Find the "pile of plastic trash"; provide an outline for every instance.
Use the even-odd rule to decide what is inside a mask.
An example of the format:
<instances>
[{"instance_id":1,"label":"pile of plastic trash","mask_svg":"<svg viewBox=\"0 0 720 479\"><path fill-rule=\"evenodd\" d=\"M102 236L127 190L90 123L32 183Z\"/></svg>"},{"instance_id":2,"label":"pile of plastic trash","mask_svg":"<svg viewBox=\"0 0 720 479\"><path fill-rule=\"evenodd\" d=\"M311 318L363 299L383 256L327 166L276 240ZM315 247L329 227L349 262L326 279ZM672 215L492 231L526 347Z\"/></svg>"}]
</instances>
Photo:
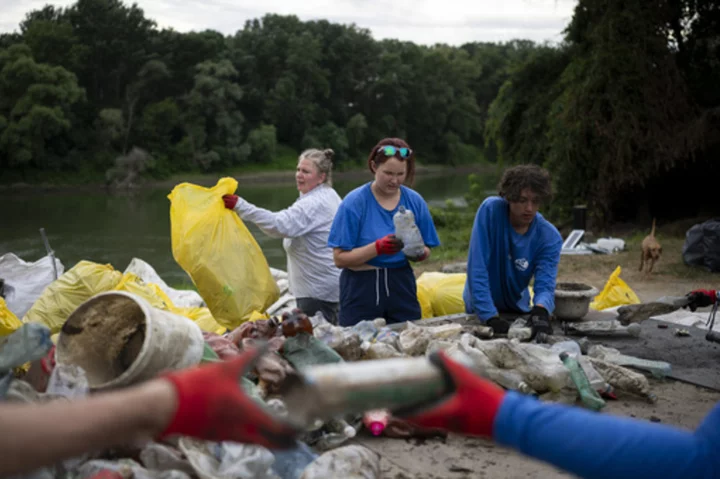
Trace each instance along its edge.
<instances>
[{"instance_id":1,"label":"pile of plastic trash","mask_svg":"<svg viewBox=\"0 0 720 479\"><path fill-rule=\"evenodd\" d=\"M270 269L277 288L272 292L274 301L258 300L271 305L236 322L216 318L199 293L170 288L149 264L135 257L122 273L109 266L82 260L66 272L61 262L47 256L31 264L11 254L0 257L0 278L4 281L0 296L0 401L39 402L82 397L114 384L126 386L158 373L160 369L185 367L203 362L228 360L262 340L276 354L265 355L241 383L248 393L281 415L287 414L281 393L283 383L290 375L317 364L424 356L438 350L472 359L476 372L507 389L538 396L542 400L575 404L598 410L619 393L656 401L646 376L635 370L645 370L660 378L669 373L669 364L626 356L613 349L561 336L545 337L543 343L530 342L522 321L514 325L507 339L494 339L491 330L475 321L418 321L390 327L380 318L345 328L328 323L320 312L311 319L295 309L295 300L288 292L287 275L282 271ZM418 429L382 410L340 417L313 424L298 440L297 447L288 451L271 451L258 446L229 443L216 443L183 437L173 443L148 443L121 457L112 451L81 457L36 472L34 476L55 477L65 473L82 479L108 469L125 477L152 478L157 477L246 478L380 477L379 456L353 440L364 427L376 436L401 437L444 435L442 431ZM119 336L117 328L129 327L128 344L121 345L128 369L145 350L129 347L143 325L123 324L123 318L104 318L103 326L68 339L62 329L85 320L83 305L108 298L130 301L154 315L163 315L168 341L172 340L172 328L179 327L194 344L185 348L182 360L168 356L167 363L134 376L103 369L100 359L86 355L79 341L109 341ZM460 284L458 275L427 275L424 282L432 292L432 283ZM434 316L454 299L427 305Z\"/></svg>"}]
</instances>

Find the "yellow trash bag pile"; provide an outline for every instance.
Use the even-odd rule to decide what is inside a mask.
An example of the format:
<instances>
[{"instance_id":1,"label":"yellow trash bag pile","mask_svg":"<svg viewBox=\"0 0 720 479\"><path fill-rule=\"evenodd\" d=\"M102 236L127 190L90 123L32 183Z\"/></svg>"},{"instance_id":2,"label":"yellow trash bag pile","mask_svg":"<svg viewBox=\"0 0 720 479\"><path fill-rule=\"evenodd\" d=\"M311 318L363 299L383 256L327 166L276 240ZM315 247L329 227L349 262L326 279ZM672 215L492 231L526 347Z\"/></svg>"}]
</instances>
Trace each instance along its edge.
<instances>
[{"instance_id":1,"label":"yellow trash bag pile","mask_svg":"<svg viewBox=\"0 0 720 479\"><path fill-rule=\"evenodd\" d=\"M641 302L635 293L620 277L621 269L619 265L610 276L602 291L594 299L590 304L590 308L597 310L602 310L618 306L636 304Z\"/></svg>"},{"instance_id":2,"label":"yellow trash bag pile","mask_svg":"<svg viewBox=\"0 0 720 479\"><path fill-rule=\"evenodd\" d=\"M203 331L212 332L218 334L223 334L227 329L216 322L208 308L204 307L190 307L184 308L176 307L171 300L158 285L151 283L147 283L133 273L125 273L117 287L113 288L115 290L128 292L139 296L143 298L152 306L158 309L166 310L179 315L187 317L196 323Z\"/></svg>"},{"instance_id":3,"label":"yellow trash bag pile","mask_svg":"<svg viewBox=\"0 0 720 479\"><path fill-rule=\"evenodd\" d=\"M207 188L187 183L177 184L168 197L171 202L170 218L171 224L172 252L176 261L190 276L217 322L229 328L234 328L248 320L254 311L263 312L279 298L280 292L261 249L247 228L236 213L224 207L222 195L233 194L237 188L237 181L231 178L222 178L213 188Z\"/></svg>"},{"instance_id":4,"label":"yellow trash bag pile","mask_svg":"<svg viewBox=\"0 0 720 479\"><path fill-rule=\"evenodd\" d=\"M23 322L38 322L46 325L51 330L51 334L58 333L68 317L81 304L96 294L114 289L122 279L122 273L116 270L109 264L103 265L83 260L67 271L46 288L23 318Z\"/></svg>"},{"instance_id":5,"label":"yellow trash bag pile","mask_svg":"<svg viewBox=\"0 0 720 479\"><path fill-rule=\"evenodd\" d=\"M465 305L463 299L463 292L466 280L466 273L456 273L452 274L437 272L424 272L417 280L417 292L418 298L421 308L423 319L428 318L453 314L465 313Z\"/></svg>"},{"instance_id":6,"label":"yellow trash bag pile","mask_svg":"<svg viewBox=\"0 0 720 479\"><path fill-rule=\"evenodd\" d=\"M6 336L12 333L21 326L22 326L22 322L17 318L13 312L9 310L5 301L4 298L0 297L0 337Z\"/></svg>"},{"instance_id":7,"label":"yellow trash bag pile","mask_svg":"<svg viewBox=\"0 0 720 479\"><path fill-rule=\"evenodd\" d=\"M23 318L23 322L38 322L47 326L53 335L57 334L70 314L84 302L97 294L108 291L125 291L139 296L148 301L151 306L185 316L197 323L199 327L205 331L221 334L227 330L215 322L208 308L177 308L158 285L144 282L133 273L121 273L108 264L104 265L84 260L79 262L47 287Z\"/></svg>"}]
</instances>

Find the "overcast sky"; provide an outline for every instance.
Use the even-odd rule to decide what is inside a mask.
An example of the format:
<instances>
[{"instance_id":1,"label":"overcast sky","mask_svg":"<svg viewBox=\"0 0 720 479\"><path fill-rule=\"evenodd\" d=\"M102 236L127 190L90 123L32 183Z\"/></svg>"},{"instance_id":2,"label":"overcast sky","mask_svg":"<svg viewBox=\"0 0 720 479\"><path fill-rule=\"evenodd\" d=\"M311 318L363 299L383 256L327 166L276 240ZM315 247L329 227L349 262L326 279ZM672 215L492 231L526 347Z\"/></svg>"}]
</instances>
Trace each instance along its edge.
<instances>
[{"instance_id":1,"label":"overcast sky","mask_svg":"<svg viewBox=\"0 0 720 479\"><path fill-rule=\"evenodd\" d=\"M571 18L576 0L339 0L329 1L307 0L203 0L143 0L137 2L144 10L147 17L155 20L160 27L171 27L179 31L213 29L230 35L242 28L246 20L261 17L266 13L293 14L304 20L323 19L339 23L354 23L360 27L369 29L376 39L395 38L423 44L445 43L456 45L473 41L505 41L516 38L529 39L540 42L545 40L558 41L561 37L561 32ZM66 6L75 2L70 0L0 0L0 32L15 31L27 12L49 3L58 6Z\"/></svg>"}]
</instances>

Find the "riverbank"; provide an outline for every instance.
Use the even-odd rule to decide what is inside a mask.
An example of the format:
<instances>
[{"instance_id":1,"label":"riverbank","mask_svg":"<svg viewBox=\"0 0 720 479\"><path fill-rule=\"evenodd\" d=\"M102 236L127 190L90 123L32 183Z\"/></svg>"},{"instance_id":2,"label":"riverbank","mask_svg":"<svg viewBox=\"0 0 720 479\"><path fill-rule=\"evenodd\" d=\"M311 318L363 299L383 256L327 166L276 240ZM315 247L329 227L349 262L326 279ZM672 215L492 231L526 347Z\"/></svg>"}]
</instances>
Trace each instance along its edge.
<instances>
[{"instance_id":1,"label":"riverbank","mask_svg":"<svg viewBox=\"0 0 720 479\"><path fill-rule=\"evenodd\" d=\"M134 187L127 190L113 190L118 192L143 189L164 188L171 190L175 185L185 182L206 186L213 186L220 178L229 176L237 179L240 186L245 184L282 185L294 182L295 171L293 165L284 170L270 169L262 172L256 169L246 172L240 169L225 172L205 173L190 172L176 174L166 179L144 179ZM0 184L0 193L30 191L60 191L64 190L87 191L109 190L105 182L95 181L83 183L77 183L59 180L60 181L32 183L20 182L8 184ZM453 173L465 175L473 173L494 172L496 168L495 164L482 163L476 164L456 166L438 165L416 165L416 177L442 175ZM352 180L365 178L370 179L372 174L364 167L358 166L353 168L333 173L333 180Z\"/></svg>"}]
</instances>

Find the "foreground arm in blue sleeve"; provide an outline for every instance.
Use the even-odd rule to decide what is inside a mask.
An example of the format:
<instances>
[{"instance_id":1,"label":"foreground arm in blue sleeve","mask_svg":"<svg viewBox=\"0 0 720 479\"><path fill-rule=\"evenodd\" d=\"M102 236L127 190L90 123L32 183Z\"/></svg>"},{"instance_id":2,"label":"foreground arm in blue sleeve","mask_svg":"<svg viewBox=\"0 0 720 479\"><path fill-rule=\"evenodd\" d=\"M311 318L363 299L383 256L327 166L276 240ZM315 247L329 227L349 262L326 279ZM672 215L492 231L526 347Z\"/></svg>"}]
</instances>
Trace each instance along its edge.
<instances>
[{"instance_id":1,"label":"foreground arm in blue sleeve","mask_svg":"<svg viewBox=\"0 0 720 479\"><path fill-rule=\"evenodd\" d=\"M534 295L533 304L542 306L550 313L554 312L555 303L554 299L556 286L556 281L562 245L562 240L560 236L553 235L548 234L543 237L544 244L541 248L537 261L534 276Z\"/></svg>"},{"instance_id":2,"label":"foreground arm in blue sleeve","mask_svg":"<svg viewBox=\"0 0 720 479\"><path fill-rule=\"evenodd\" d=\"M469 246L467 268L467 278L471 299L471 303L468 307L470 311L478 316L483 322L495 316L499 315L494 304L490 288L490 279L487 266L490 257L489 232L491 217L490 206L484 203L478 210L474 222Z\"/></svg>"},{"instance_id":3,"label":"foreground arm in blue sleeve","mask_svg":"<svg viewBox=\"0 0 720 479\"><path fill-rule=\"evenodd\" d=\"M695 432L658 424L593 412L574 407L543 403L534 398L511 392L506 395L495 419L493 430L495 440L501 444L514 448L525 454L582 477L591 479L710 478L720 478L720 404L716 405Z\"/></svg>"}]
</instances>

